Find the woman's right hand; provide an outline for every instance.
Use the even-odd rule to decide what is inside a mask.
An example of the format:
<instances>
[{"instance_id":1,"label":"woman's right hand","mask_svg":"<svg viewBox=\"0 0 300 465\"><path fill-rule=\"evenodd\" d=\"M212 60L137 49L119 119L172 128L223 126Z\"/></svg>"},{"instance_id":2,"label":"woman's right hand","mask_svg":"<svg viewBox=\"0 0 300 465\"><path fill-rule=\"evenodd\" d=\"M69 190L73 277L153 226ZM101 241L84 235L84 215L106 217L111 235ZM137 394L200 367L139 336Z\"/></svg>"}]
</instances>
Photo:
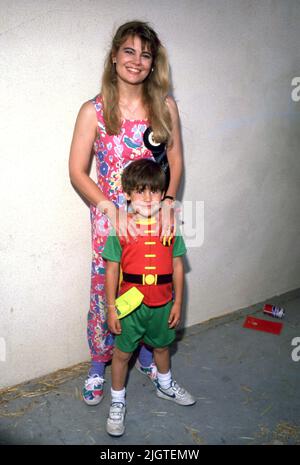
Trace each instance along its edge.
<instances>
[{"instance_id":1,"label":"woman's right hand","mask_svg":"<svg viewBox=\"0 0 300 465\"><path fill-rule=\"evenodd\" d=\"M118 209L117 212L116 226L116 230L119 236L123 236L128 243L130 240L130 238L136 240L139 233L139 231L135 222L132 215L129 215L126 211Z\"/></svg>"},{"instance_id":2,"label":"woman's right hand","mask_svg":"<svg viewBox=\"0 0 300 465\"><path fill-rule=\"evenodd\" d=\"M119 236L123 236L128 243L130 238L136 240L139 233L137 226L132 216L122 209L117 208L113 203L107 200L99 202L97 206L109 219L112 225L117 232Z\"/></svg>"}]
</instances>

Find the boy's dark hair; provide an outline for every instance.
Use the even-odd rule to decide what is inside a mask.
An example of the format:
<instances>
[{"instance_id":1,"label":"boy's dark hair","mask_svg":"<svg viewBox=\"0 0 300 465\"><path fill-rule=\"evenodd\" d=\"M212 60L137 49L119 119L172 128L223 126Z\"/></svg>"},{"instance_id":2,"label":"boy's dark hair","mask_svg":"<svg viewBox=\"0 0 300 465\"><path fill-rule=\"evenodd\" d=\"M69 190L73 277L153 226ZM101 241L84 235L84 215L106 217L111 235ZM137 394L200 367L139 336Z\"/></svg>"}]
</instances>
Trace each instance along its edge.
<instances>
[{"instance_id":1,"label":"boy's dark hair","mask_svg":"<svg viewBox=\"0 0 300 465\"><path fill-rule=\"evenodd\" d=\"M163 170L158 163L150 159L140 159L129 164L123 171L121 179L123 191L129 195L134 191L142 191L148 188L154 192L158 191L165 192L166 177Z\"/></svg>"}]
</instances>

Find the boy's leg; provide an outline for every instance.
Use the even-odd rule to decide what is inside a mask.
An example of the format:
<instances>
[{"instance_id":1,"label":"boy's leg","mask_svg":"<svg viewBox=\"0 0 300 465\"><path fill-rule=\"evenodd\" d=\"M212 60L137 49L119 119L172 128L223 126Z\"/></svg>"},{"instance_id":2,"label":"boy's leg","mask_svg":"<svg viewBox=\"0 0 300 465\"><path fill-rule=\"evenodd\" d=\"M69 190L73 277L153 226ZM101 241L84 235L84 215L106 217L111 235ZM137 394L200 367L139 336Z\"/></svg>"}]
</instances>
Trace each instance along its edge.
<instances>
[{"instance_id":1,"label":"boy's leg","mask_svg":"<svg viewBox=\"0 0 300 465\"><path fill-rule=\"evenodd\" d=\"M170 360L169 347L162 348L154 348L154 358L157 365L157 381L156 385L164 389L170 388L172 381L172 377L170 369Z\"/></svg>"},{"instance_id":2,"label":"boy's leg","mask_svg":"<svg viewBox=\"0 0 300 465\"><path fill-rule=\"evenodd\" d=\"M124 434L125 428L124 419L125 421L126 406L125 395L126 393L125 388L125 384L128 368L128 363L131 357L132 353L126 353L115 347L112 363L112 383L111 394L112 400L106 426L107 433L113 436L120 436Z\"/></svg>"},{"instance_id":3,"label":"boy's leg","mask_svg":"<svg viewBox=\"0 0 300 465\"><path fill-rule=\"evenodd\" d=\"M170 362L169 347L166 347L162 348L157 348L153 349L154 355L154 359L158 369L158 372L162 374L167 374L170 369Z\"/></svg>"},{"instance_id":4,"label":"boy's leg","mask_svg":"<svg viewBox=\"0 0 300 465\"><path fill-rule=\"evenodd\" d=\"M148 308L149 321L147 327L147 331L143 338L145 342L154 348L154 358L158 369L156 387L157 387L156 392L158 396L164 399L173 401L181 405L192 405L195 403L195 399L184 389L180 387L172 377L170 369L169 345L175 340L175 330L170 328L168 322L170 313L172 306L172 302L170 302L161 307L152 308Z\"/></svg>"},{"instance_id":5,"label":"boy's leg","mask_svg":"<svg viewBox=\"0 0 300 465\"><path fill-rule=\"evenodd\" d=\"M117 390L121 390L124 388L127 374L128 370L128 364L131 357L133 353L127 353L122 351L115 346L112 363L112 388L117 391Z\"/></svg>"}]
</instances>

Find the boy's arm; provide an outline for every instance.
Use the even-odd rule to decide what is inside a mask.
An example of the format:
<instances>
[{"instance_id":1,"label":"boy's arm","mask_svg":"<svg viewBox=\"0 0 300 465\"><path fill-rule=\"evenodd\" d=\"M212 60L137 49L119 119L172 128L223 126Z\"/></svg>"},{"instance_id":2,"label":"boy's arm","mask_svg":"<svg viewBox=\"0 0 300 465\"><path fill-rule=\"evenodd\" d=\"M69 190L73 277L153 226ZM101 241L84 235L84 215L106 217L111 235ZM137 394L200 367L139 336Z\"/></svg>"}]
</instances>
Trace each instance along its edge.
<instances>
[{"instance_id":1,"label":"boy's arm","mask_svg":"<svg viewBox=\"0 0 300 465\"><path fill-rule=\"evenodd\" d=\"M120 263L112 261L107 260L106 264L105 283L105 289L107 310L107 314L108 326L111 332L115 334L121 334L121 325L116 313L115 302L119 280L119 273Z\"/></svg>"},{"instance_id":2,"label":"boy's arm","mask_svg":"<svg viewBox=\"0 0 300 465\"><path fill-rule=\"evenodd\" d=\"M178 257L173 257L173 280L175 295L175 297L168 321L170 329L176 327L180 322L181 309L183 296L184 280L184 270L183 261L181 256L176 256Z\"/></svg>"}]
</instances>

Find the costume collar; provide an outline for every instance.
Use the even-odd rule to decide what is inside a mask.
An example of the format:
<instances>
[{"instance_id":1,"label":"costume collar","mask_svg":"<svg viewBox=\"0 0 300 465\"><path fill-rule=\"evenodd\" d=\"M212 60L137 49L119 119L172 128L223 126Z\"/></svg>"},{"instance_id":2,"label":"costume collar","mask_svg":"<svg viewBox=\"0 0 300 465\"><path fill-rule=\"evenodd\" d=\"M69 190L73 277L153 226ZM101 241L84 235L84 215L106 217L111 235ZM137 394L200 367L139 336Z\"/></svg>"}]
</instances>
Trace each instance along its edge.
<instances>
[{"instance_id":1,"label":"costume collar","mask_svg":"<svg viewBox=\"0 0 300 465\"><path fill-rule=\"evenodd\" d=\"M157 222L155 217L152 217L148 218L141 218L137 220L136 219L136 224L143 225L149 225L156 224Z\"/></svg>"}]
</instances>

